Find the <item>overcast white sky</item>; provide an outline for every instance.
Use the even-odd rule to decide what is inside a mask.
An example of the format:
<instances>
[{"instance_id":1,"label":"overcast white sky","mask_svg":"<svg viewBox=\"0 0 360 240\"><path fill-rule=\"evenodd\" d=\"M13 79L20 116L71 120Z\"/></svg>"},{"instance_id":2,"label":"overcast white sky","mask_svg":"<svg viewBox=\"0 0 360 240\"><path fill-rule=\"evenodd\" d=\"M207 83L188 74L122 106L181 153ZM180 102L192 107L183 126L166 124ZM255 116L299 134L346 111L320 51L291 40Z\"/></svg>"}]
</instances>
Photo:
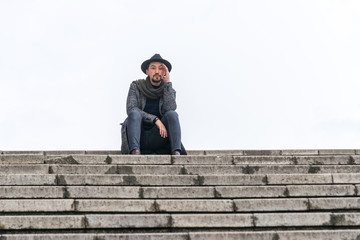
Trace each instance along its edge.
<instances>
[{"instance_id":1,"label":"overcast white sky","mask_svg":"<svg viewBox=\"0 0 360 240\"><path fill-rule=\"evenodd\" d=\"M255 1L225 0L179 0L173 1L159 0L76 0L51 1L47 0L0 0L0 150L71 150L120 149L120 124L126 117L126 99L130 83L134 80L146 77L139 68L142 62L157 52L172 63L173 69L170 76L177 93L178 112L180 116L184 146L188 149L255 149L360 148L360 1L302 0L259 0Z\"/></svg>"}]
</instances>

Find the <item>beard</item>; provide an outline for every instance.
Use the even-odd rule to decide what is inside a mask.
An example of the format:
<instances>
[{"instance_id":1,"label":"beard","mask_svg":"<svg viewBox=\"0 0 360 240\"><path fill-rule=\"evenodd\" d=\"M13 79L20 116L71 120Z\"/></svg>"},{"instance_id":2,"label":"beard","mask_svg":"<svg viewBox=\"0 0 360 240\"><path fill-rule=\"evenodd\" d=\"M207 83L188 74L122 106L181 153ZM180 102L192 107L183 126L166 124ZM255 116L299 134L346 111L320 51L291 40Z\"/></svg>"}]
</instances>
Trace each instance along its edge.
<instances>
[{"instance_id":1,"label":"beard","mask_svg":"<svg viewBox=\"0 0 360 240\"><path fill-rule=\"evenodd\" d=\"M158 74L156 74L151 78L152 82L156 83L160 83L162 80L160 75ZM157 79L154 77L158 76L158 78Z\"/></svg>"}]
</instances>

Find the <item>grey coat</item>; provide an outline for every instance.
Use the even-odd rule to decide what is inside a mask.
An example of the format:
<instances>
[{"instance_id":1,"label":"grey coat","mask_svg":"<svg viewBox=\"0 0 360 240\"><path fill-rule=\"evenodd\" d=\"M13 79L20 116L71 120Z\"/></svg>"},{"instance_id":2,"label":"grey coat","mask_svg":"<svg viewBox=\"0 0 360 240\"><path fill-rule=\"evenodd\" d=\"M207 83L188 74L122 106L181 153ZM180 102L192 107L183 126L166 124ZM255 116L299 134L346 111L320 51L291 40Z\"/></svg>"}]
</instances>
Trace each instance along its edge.
<instances>
[{"instance_id":1,"label":"grey coat","mask_svg":"<svg viewBox=\"0 0 360 240\"><path fill-rule=\"evenodd\" d=\"M154 119L155 120L156 116L145 112L143 110L146 104L146 98L139 90L135 82L132 82L130 86L129 92L128 94L126 108L128 115L131 110L136 110L140 111L143 117L143 121L147 123L153 124ZM167 111L171 110L175 111L177 107L176 102L176 91L172 87L172 83L170 82L165 84L163 97L160 98L159 105L159 111L161 115L164 115ZM126 131L127 117L122 124L121 131L122 141L121 150L122 154L129 154L129 149Z\"/></svg>"}]
</instances>

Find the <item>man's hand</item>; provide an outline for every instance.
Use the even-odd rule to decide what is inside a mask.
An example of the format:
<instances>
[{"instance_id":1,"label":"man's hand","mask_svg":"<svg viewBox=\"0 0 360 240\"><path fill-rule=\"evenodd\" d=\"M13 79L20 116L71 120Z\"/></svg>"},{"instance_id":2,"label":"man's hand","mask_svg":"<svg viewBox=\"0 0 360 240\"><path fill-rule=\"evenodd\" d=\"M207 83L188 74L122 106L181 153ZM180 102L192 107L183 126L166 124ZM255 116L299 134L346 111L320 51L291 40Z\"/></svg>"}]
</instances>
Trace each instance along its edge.
<instances>
[{"instance_id":1,"label":"man's hand","mask_svg":"<svg viewBox=\"0 0 360 240\"><path fill-rule=\"evenodd\" d=\"M158 127L161 137L166 138L167 136L167 132L166 128L163 123L162 123L160 119L158 119L155 123L156 126Z\"/></svg>"},{"instance_id":2,"label":"man's hand","mask_svg":"<svg viewBox=\"0 0 360 240\"><path fill-rule=\"evenodd\" d=\"M168 69L165 64L162 64L163 74L162 73L162 78L164 82L170 82L169 70Z\"/></svg>"}]
</instances>

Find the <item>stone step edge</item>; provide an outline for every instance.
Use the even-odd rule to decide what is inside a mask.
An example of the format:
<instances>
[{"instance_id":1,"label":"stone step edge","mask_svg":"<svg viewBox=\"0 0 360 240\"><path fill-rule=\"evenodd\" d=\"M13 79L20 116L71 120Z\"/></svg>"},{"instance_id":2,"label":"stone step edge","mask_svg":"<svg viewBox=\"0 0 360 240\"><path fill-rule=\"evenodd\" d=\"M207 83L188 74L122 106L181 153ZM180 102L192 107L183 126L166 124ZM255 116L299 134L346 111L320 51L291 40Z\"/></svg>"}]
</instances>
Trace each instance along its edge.
<instances>
[{"instance_id":1,"label":"stone step edge","mask_svg":"<svg viewBox=\"0 0 360 240\"><path fill-rule=\"evenodd\" d=\"M8 240L26 240L24 239L33 240L37 239L46 240L62 239L71 240L93 240L97 239L108 240L122 239L133 240L161 240L167 239L178 240L207 240L230 239L258 240L275 239L281 240L290 239L315 239L319 240L338 239L356 240L360 235L360 230L354 229L350 230L305 230L275 231L271 230L267 231L258 231L254 232L250 231L235 231L227 232L229 231L203 232L205 231L197 232L186 232L156 233L152 232L142 233L78 233L80 234L72 233L25 234L0 234L0 238Z\"/></svg>"},{"instance_id":2,"label":"stone step edge","mask_svg":"<svg viewBox=\"0 0 360 240\"><path fill-rule=\"evenodd\" d=\"M343 155L352 154L356 155L360 154L360 149L294 149L272 150L258 150L252 149L254 150L188 150L188 155L245 155L243 156L250 155L307 155ZM32 150L28 151L24 150L0 150L0 155L7 154L41 154L45 156L50 155L85 154L92 154L96 155L101 154L110 154L121 155L121 151L117 150Z\"/></svg>"},{"instance_id":3,"label":"stone step edge","mask_svg":"<svg viewBox=\"0 0 360 240\"><path fill-rule=\"evenodd\" d=\"M214 155L202 156L186 156L146 155L142 156L126 155L75 155L57 156L46 158L41 155L0 155L0 164L53 164L98 165L114 164L123 165L135 165L139 164L144 165L234 165L255 164L300 165L306 164L315 165L355 165L360 164L360 155L326 156L246 156L236 156L226 155L218 156Z\"/></svg>"},{"instance_id":4,"label":"stone step edge","mask_svg":"<svg viewBox=\"0 0 360 240\"><path fill-rule=\"evenodd\" d=\"M295 227L299 228L308 227L354 227L360 225L359 212L346 212L342 213L323 212L319 213L279 213L229 214L93 214L71 215L58 215L46 216L42 215L26 216L0 216L1 225L3 230L49 229L92 229L133 228L139 229L148 228L171 228L180 229L193 228L197 229L202 228L249 228L254 227L260 229L270 227Z\"/></svg>"},{"instance_id":5,"label":"stone step edge","mask_svg":"<svg viewBox=\"0 0 360 240\"><path fill-rule=\"evenodd\" d=\"M45 185L58 186L75 185L79 186L84 185L121 186L180 186L184 185L189 186L213 186L234 185L245 186L249 185L260 186L291 184L300 184L298 185L309 184L315 185L324 184L360 184L360 173L335 173L313 174L250 174L210 175L201 174L187 175L182 174L174 175L163 175L119 174L22 174L0 175L0 186L31 185ZM113 182L116 180L122 180L119 182Z\"/></svg>"},{"instance_id":6,"label":"stone step edge","mask_svg":"<svg viewBox=\"0 0 360 240\"><path fill-rule=\"evenodd\" d=\"M96 212L139 213L169 213L173 212L212 213L224 212L231 213L247 213L276 212L312 212L330 210L340 212L344 210L352 210L359 209L360 205L360 200L356 197L343 198L339 197L327 198L320 197L318 198L285 198L281 199L277 198L249 199L46 199L39 200L35 199L16 199L8 200L0 199L0 213L6 214L15 213L25 213L34 212L50 213L55 212L60 213L79 212L87 212L91 213Z\"/></svg>"}]
</instances>

